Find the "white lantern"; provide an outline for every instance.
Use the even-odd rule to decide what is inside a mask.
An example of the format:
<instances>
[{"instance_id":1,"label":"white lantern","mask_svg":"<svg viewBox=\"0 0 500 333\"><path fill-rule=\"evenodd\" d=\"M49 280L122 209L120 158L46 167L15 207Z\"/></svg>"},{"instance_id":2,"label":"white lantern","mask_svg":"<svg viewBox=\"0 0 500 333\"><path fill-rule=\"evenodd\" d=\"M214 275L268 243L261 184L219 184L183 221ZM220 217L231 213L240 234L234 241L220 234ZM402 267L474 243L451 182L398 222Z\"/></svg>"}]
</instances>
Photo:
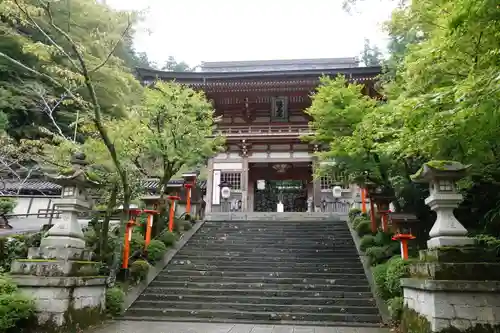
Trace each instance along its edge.
<instances>
[{"instance_id":1,"label":"white lantern","mask_svg":"<svg viewBox=\"0 0 500 333\"><path fill-rule=\"evenodd\" d=\"M340 198L342 195L342 188L339 186L334 186L332 189L332 193L335 198Z\"/></svg>"},{"instance_id":2,"label":"white lantern","mask_svg":"<svg viewBox=\"0 0 500 333\"><path fill-rule=\"evenodd\" d=\"M264 190L265 188L265 184L266 186L265 180L258 180L257 183L257 189L260 190Z\"/></svg>"},{"instance_id":3,"label":"white lantern","mask_svg":"<svg viewBox=\"0 0 500 333\"><path fill-rule=\"evenodd\" d=\"M229 187L222 187L221 192L221 197L224 199L228 199L230 196L231 195L231 191Z\"/></svg>"}]
</instances>

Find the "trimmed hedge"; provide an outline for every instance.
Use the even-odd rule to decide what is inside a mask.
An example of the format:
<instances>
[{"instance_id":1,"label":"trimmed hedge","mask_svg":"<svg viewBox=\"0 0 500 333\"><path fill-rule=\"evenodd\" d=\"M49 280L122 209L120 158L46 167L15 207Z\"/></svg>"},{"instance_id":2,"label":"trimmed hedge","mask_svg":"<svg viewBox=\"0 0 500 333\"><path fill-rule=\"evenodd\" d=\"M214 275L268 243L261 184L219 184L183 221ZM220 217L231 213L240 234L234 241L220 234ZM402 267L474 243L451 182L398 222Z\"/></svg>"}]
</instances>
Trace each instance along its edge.
<instances>
[{"instance_id":1,"label":"trimmed hedge","mask_svg":"<svg viewBox=\"0 0 500 333\"><path fill-rule=\"evenodd\" d=\"M106 311L109 315L113 316L117 316L121 315L123 311L123 307L125 296L125 294L123 290L117 286L107 289L106 294Z\"/></svg>"},{"instance_id":2,"label":"trimmed hedge","mask_svg":"<svg viewBox=\"0 0 500 333\"><path fill-rule=\"evenodd\" d=\"M147 249L147 257L148 261L154 264L162 259L164 255L167 250L167 248L163 242L159 240L152 240L149 245Z\"/></svg>"},{"instance_id":3,"label":"trimmed hedge","mask_svg":"<svg viewBox=\"0 0 500 333\"><path fill-rule=\"evenodd\" d=\"M356 231L359 236L362 237L365 235L371 234L372 233L371 229L371 225L370 221L363 221L358 224L357 225L355 228Z\"/></svg>"},{"instance_id":4,"label":"trimmed hedge","mask_svg":"<svg viewBox=\"0 0 500 333\"><path fill-rule=\"evenodd\" d=\"M374 246L376 245L375 236L371 235L366 235L362 237L360 241L360 250L364 252L369 248Z\"/></svg>"}]
</instances>

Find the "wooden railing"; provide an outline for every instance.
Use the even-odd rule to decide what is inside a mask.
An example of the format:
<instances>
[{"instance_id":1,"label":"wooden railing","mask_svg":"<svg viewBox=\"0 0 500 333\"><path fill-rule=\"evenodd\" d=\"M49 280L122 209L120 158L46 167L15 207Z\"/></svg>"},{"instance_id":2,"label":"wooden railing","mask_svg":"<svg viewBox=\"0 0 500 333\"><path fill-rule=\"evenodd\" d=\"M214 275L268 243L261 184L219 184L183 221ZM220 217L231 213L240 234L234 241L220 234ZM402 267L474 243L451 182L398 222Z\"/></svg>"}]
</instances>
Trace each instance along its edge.
<instances>
[{"instance_id":1,"label":"wooden railing","mask_svg":"<svg viewBox=\"0 0 500 333\"><path fill-rule=\"evenodd\" d=\"M236 126L219 126L218 130L221 134L229 137L248 136L292 136L312 134L312 132L307 125L290 125L274 124L272 125L266 125Z\"/></svg>"}]
</instances>

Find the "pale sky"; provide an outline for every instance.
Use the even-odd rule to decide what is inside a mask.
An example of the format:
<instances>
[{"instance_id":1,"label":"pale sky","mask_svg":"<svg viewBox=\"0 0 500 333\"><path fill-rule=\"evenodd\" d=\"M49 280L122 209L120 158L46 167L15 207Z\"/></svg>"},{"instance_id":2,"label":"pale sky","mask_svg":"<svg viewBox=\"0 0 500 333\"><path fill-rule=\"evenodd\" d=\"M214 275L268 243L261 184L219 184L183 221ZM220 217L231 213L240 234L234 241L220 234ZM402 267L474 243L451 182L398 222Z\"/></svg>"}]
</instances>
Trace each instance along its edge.
<instances>
[{"instance_id":1,"label":"pale sky","mask_svg":"<svg viewBox=\"0 0 500 333\"><path fill-rule=\"evenodd\" d=\"M179 61L184 60L192 66L197 65L202 61L225 61L318 58L359 56L366 37L383 49L387 43L386 36L382 29L382 23L389 18L394 2L389 0L364 0L351 15L342 9L342 0L105 0L109 5L121 9L146 10L145 19L135 39L135 46L138 51L145 51L152 60L162 65L170 54Z\"/></svg>"}]
</instances>

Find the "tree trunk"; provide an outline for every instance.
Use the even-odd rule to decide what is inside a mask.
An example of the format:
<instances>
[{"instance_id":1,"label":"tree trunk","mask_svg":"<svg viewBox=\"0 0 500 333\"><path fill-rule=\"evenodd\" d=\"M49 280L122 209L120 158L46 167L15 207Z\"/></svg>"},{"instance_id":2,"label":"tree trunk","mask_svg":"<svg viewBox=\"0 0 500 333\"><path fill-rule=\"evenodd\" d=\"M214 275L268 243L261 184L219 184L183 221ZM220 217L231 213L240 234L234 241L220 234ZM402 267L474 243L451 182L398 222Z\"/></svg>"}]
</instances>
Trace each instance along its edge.
<instances>
[{"instance_id":1,"label":"tree trunk","mask_svg":"<svg viewBox=\"0 0 500 333\"><path fill-rule=\"evenodd\" d=\"M111 217L116 206L118 190L118 185L116 182L113 186L111 193L110 199L107 206L106 211L101 228L100 240L99 247L99 253L102 261L104 256L108 249L108 242L109 226ZM111 263L106 263L109 264Z\"/></svg>"}]
</instances>

